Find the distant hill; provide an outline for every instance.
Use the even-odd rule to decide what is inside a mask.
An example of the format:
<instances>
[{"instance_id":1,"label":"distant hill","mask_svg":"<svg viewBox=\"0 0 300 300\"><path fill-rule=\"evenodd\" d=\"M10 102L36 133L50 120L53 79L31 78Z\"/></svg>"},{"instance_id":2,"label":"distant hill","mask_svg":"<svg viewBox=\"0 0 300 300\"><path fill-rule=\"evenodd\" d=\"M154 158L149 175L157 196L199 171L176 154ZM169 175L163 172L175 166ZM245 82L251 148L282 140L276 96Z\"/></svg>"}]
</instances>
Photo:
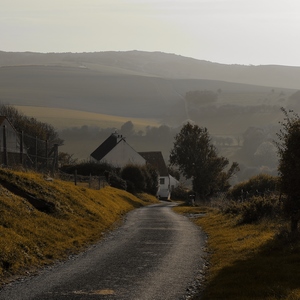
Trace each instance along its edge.
<instances>
[{"instance_id":1,"label":"distant hill","mask_svg":"<svg viewBox=\"0 0 300 300\"><path fill-rule=\"evenodd\" d=\"M272 90L288 96L294 93L295 89L285 88L296 80L292 78L288 84L277 82L281 76L287 82L290 74L300 72L300 68L276 67L277 74L273 67L255 67L222 65L169 54L132 51L125 52L82 53L78 54L67 53L61 54L19 53L0 52L0 102L23 106L35 106L70 109L125 117L154 118L168 122L165 118L176 110L184 110L183 102L187 92L195 90L207 90L222 93L219 104L258 105L264 104L277 105L280 98L269 97ZM190 117L183 112L179 119L181 120ZM260 85L253 85L255 80ZM271 85L266 87L268 81ZM260 69L262 73L258 77ZM287 99L281 99L284 103ZM283 70L292 72L287 73Z\"/></svg>"},{"instance_id":2,"label":"distant hill","mask_svg":"<svg viewBox=\"0 0 300 300\"><path fill-rule=\"evenodd\" d=\"M39 65L58 65L78 67L113 73L129 73L137 75L157 76L164 78L197 79L205 79L241 83L279 88L300 89L299 79L300 77L300 67L269 65L252 66L244 65L229 65L194 59L172 54L157 52L127 51L129 52L106 52L84 53L46 53L48 54L27 52L22 53L6 52L0 52L0 66Z\"/></svg>"}]
</instances>

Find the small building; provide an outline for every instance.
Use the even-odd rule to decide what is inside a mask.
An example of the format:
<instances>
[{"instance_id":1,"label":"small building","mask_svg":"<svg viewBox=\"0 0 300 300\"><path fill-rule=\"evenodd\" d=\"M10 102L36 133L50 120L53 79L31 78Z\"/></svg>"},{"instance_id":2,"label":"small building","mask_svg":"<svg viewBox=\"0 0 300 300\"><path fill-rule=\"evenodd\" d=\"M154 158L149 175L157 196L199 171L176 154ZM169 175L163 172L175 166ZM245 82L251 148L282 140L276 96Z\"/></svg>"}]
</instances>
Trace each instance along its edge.
<instances>
[{"instance_id":1,"label":"small building","mask_svg":"<svg viewBox=\"0 0 300 300\"><path fill-rule=\"evenodd\" d=\"M178 185L178 181L176 179L169 175L167 166L166 165L162 153L159 151L141 152L137 152L128 144L123 136L115 132L108 137L97 149L92 152L90 156L92 161L96 162L107 163L117 168L122 168L129 164L144 165L148 163L154 167L157 171L159 175L159 186L157 194L157 198L169 200L171 196L171 190Z\"/></svg>"},{"instance_id":2,"label":"small building","mask_svg":"<svg viewBox=\"0 0 300 300\"><path fill-rule=\"evenodd\" d=\"M92 152L90 156L92 161L106 163L110 164L117 168L121 168L129 164L146 165L146 160L128 144L123 136L118 134L115 132L108 137L96 150Z\"/></svg>"},{"instance_id":3,"label":"small building","mask_svg":"<svg viewBox=\"0 0 300 300\"><path fill-rule=\"evenodd\" d=\"M159 186L157 194L158 198L161 199L170 200L171 196L171 185L170 176L162 154L160 151L152 151L148 152L139 152L140 155L145 158L145 160L155 168L156 168L159 174Z\"/></svg>"}]
</instances>

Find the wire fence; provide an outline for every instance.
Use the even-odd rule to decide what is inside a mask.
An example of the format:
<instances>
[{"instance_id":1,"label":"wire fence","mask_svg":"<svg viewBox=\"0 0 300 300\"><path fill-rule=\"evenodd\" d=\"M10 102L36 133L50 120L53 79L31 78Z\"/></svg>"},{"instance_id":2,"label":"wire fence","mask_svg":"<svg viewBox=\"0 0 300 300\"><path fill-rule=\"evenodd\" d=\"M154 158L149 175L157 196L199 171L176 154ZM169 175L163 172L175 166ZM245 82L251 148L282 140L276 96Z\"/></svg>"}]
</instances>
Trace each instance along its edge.
<instances>
[{"instance_id":1,"label":"wire fence","mask_svg":"<svg viewBox=\"0 0 300 300\"><path fill-rule=\"evenodd\" d=\"M93 175L88 176L78 175L76 171L75 170L74 174L70 174L64 173L60 171L57 175L61 180L72 182L76 185L79 186L98 190L99 189L104 188L104 187L109 185L105 176L91 176Z\"/></svg>"},{"instance_id":2,"label":"wire fence","mask_svg":"<svg viewBox=\"0 0 300 300\"><path fill-rule=\"evenodd\" d=\"M19 133L13 127L6 124L0 127L0 162L2 167L13 167L20 166L42 172L47 172L51 171L53 173L58 170L58 144L52 141L42 140L37 137L34 137L23 132Z\"/></svg>"},{"instance_id":3,"label":"wire fence","mask_svg":"<svg viewBox=\"0 0 300 300\"><path fill-rule=\"evenodd\" d=\"M76 171L72 174L69 174L59 171L58 152L58 144L47 140L44 140L34 137L23 132L19 133L13 127L8 124L0 126L0 165L3 167L15 168L20 167L51 175L53 177L66 181L72 182L76 185L93 189L100 189L108 185L107 178L104 176L86 176L78 175Z\"/></svg>"}]
</instances>

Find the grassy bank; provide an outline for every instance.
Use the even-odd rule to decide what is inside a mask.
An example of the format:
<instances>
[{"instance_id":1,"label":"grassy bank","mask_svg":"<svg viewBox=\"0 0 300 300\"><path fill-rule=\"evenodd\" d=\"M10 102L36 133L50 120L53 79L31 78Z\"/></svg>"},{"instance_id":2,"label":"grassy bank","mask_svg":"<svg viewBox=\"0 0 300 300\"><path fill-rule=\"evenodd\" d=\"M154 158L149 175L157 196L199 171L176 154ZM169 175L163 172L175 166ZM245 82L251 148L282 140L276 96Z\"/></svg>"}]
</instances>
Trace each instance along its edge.
<instances>
[{"instance_id":1,"label":"grassy bank","mask_svg":"<svg viewBox=\"0 0 300 300\"><path fill-rule=\"evenodd\" d=\"M14 276L24 274L28 271L64 258L71 254L79 252L89 245L101 239L104 233L110 229L130 210L155 201L155 197L140 194L138 198L127 192L109 187L99 190L93 190L77 186L71 183L58 180L49 181L40 174L17 172L0 169L0 285L6 282Z\"/></svg>"},{"instance_id":2,"label":"grassy bank","mask_svg":"<svg viewBox=\"0 0 300 300\"><path fill-rule=\"evenodd\" d=\"M209 268L205 290L201 297L195 298L204 300L209 299L220 299L241 300L260 299L269 300L282 299L293 300L300 299L300 241L290 239L287 233L283 230L284 224L277 221L264 220L258 223L239 225L238 218L223 214L216 210L198 207L193 208L187 207L179 207L174 209L182 213L193 213L206 212L205 216L194 219L196 224L202 227L204 231L208 234Z\"/></svg>"}]
</instances>

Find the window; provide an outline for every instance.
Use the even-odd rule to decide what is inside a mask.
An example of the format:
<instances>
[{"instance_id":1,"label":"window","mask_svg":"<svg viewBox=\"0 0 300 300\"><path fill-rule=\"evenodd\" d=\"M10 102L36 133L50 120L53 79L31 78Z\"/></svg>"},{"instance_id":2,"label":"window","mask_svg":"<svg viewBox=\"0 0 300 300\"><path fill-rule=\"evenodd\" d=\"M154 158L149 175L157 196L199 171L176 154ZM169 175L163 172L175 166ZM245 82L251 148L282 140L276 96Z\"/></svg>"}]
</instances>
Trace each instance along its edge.
<instances>
[{"instance_id":1,"label":"window","mask_svg":"<svg viewBox=\"0 0 300 300\"><path fill-rule=\"evenodd\" d=\"M165 184L165 178L160 178L160 184L163 185Z\"/></svg>"}]
</instances>

